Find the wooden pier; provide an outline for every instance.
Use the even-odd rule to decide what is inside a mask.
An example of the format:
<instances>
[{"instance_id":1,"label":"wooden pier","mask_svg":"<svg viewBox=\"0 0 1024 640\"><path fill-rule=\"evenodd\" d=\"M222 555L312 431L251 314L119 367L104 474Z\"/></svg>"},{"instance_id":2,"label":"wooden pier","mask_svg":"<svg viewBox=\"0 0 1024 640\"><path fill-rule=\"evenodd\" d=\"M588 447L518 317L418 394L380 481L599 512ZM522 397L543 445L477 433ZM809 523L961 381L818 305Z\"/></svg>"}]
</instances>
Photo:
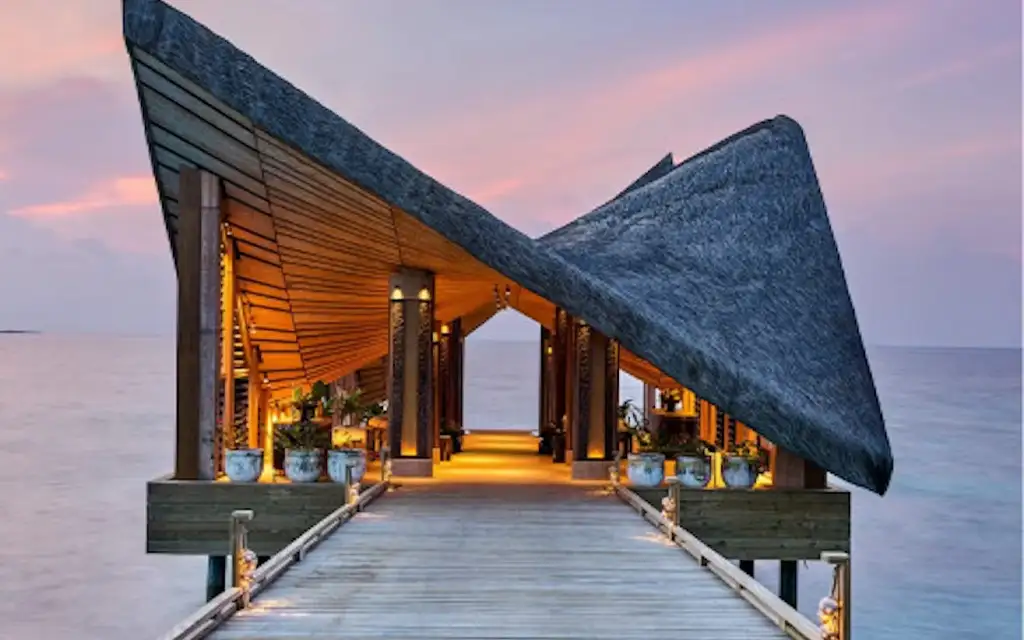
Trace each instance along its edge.
<instances>
[{"instance_id":1,"label":"wooden pier","mask_svg":"<svg viewBox=\"0 0 1024 640\"><path fill-rule=\"evenodd\" d=\"M822 637L816 625L684 530L669 527L660 513L624 486L613 492L608 482L571 482L564 466L539 461L514 443L530 443L529 435L470 436L467 450L433 479L405 481L391 491L377 490L374 500L295 562L295 550L309 543L301 540L268 562L279 577L265 582L249 607L236 611L239 595L211 603L164 639L177 640L206 637L224 640L268 640L272 638L315 638L473 639L496 638L622 639L666 636L714 640Z\"/></svg>"}]
</instances>

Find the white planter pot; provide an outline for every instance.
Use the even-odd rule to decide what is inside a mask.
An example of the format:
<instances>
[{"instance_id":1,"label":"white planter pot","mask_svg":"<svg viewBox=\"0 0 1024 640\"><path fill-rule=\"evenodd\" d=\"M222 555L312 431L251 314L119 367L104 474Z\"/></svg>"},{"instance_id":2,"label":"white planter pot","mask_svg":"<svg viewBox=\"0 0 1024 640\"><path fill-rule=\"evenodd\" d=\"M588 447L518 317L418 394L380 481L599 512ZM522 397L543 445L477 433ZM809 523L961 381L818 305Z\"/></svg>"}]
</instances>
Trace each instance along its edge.
<instances>
[{"instance_id":1,"label":"white planter pot","mask_svg":"<svg viewBox=\"0 0 1024 640\"><path fill-rule=\"evenodd\" d=\"M664 470L665 456L660 453L639 453L628 455L627 476L632 485L640 488L655 487L659 486L664 478Z\"/></svg>"},{"instance_id":2,"label":"white planter pot","mask_svg":"<svg viewBox=\"0 0 1024 640\"><path fill-rule=\"evenodd\" d=\"M328 454L327 465L328 475L334 483L345 483L345 471L347 467L352 469L351 474L351 482L360 483L366 473L366 452L361 449L342 448L330 450Z\"/></svg>"},{"instance_id":3,"label":"white planter pot","mask_svg":"<svg viewBox=\"0 0 1024 640\"><path fill-rule=\"evenodd\" d=\"M319 450L294 450L290 449L285 451L284 471L289 480L296 483L308 483L315 482L320 478L323 468L323 452Z\"/></svg>"},{"instance_id":4,"label":"white planter pot","mask_svg":"<svg viewBox=\"0 0 1024 640\"><path fill-rule=\"evenodd\" d=\"M263 449L230 449L225 451L225 473L232 482L257 482L262 470L263 458Z\"/></svg>"},{"instance_id":5,"label":"white planter pot","mask_svg":"<svg viewBox=\"0 0 1024 640\"><path fill-rule=\"evenodd\" d=\"M683 455L676 458L676 475L681 485L688 488L701 488L706 487L711 478L712 473L711 459L705 456L699 456Z\"/></svg>"},{"instance_id":6,"label":"white planter pot","mask_svg":"<svg viewBox=\"0 0 1024 640\"><path fill-rule=\"evenodd\" d=\"M721 464L721 473L723 482L727 487L734 488L749 488L753 487L756 481L756 476L752 467L747 459L743 457L733 456L723 456Z\"/></svg>"}]
</instances>

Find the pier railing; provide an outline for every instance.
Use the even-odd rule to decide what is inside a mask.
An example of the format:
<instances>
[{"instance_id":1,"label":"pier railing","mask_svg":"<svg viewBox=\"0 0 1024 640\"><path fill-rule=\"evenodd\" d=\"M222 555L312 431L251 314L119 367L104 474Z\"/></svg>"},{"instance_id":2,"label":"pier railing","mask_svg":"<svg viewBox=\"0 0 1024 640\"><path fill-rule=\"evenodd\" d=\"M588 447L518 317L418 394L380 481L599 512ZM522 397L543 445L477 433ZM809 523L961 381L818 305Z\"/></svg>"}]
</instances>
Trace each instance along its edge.
<instances>
[{"instance_id":1,"label":"pier railing","mask_svg":"<svg viewBox=\"0 0 1024 640\"><path fill-rule=\"evenodd\" d=\"M237 511L232 514L231 533L233 557L232 572L232 586L211 600L164 635L160 640L197 640L205 637L238 611L247 607L250 599L259 594L290 567L303 560L307 553L366 506L387 490L387 482L380 482L352 499L348 503L331 513L253 571L251 553L245 547L245 524L255 515L250 511Z\"/></svg>"},{"instance_id":2,"label":"pier railing","mask_svg":"<svg viewBox=\"0 0 1024 640\"><path fill-rule=\"evenodd\" d=\"M666 537L697 560L699 564L709 570L791 637L800 640L850 640L847 611L840 611L841 601L834 590L829 599L836 603L836 607L828 614L834 617L838 633L830 636L824 627L814 623L719 553L712 549L687 530L675 522L675 514L660 511L628 488L618 483L613 471L612 488L621 499L636 510L643 518L665 533ZM830 556L826 560L835 565L836 579L841 589L845 589L842 599L847 599L849 590L848 556L844 554L823 554Z\"/></svg>"}]
</instances>

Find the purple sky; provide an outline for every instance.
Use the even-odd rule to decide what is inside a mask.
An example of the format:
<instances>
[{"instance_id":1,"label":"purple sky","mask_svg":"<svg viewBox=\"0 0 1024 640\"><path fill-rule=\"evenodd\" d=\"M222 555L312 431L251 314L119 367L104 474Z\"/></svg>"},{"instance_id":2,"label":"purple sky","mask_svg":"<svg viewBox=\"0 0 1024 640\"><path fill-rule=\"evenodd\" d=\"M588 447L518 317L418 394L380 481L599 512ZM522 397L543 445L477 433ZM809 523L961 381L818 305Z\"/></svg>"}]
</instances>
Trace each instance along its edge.
<instances>
[{"instance_id":1,"label":"purple sky","mask_svg":"<svg viewBox=\"0 0 1024 640\"><path fill-rule=\"evenodd\" d=\"M422 169L527 233L539 234L603 203L669 150L681 159L758 120L784 112L802 122L810 142L866 342L870 344L1020 346L1021 330L1021 5L1019 0L950 0L830 2L800 0L771 2L646 0L480 2L476 0L359 1L179 0L173 2ZM0 327L169 334L174 328L174 278L147 158L136 99L120 33L119 3L112 0L59 0L4 9L0 25ZM491 337L535 336L528 322L504 318L480 331Z\"/></svg>"}]
</instances>

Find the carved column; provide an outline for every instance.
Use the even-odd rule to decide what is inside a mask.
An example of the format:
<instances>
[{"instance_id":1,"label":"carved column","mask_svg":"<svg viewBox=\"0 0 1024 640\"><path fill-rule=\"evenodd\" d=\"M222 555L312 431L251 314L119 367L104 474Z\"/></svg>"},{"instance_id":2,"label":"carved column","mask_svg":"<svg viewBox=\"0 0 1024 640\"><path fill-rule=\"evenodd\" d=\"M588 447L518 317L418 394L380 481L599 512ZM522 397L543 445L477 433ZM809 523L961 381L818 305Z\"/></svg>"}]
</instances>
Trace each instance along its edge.
<instances>
[{"instance_id":1,"label":"carved column","mask_svg":"<svg viewBox=\"0 0 1024 640\"><path fill-rule=\"evenodd\" d=\"M403 269L391 276L389 311L389 400L388 441L394 461L392 469L395 476L432 476L434 376L433 339L434 279L432 273L410 269Z\"/></svg>"},{"instance_id":2,"label":"carved column","mask_svg":"<svg viewBox=\"0 0 1024 640\"><path fill-rule=\"evenodd\" d=\"M551 398L553 421L564 430L565 450L565 462L571 461L572 431L571 399L572 379L572 369L570 365L572 358L572 318L564 309L556 309L554 328L552 339L552 371ZM556 462L562 461L556 449Z\"/></svg>"},{"instance_id":3,"label":"carved column","mask_svg":"<svg viewBox=\"0 0 1024 640\"><path fill-rule=\"evenodd\" d=\"M539 376L538 415L538 430L543 431L550 421L550 385L549 381L550 375L550 357L552 336L550 331L545 327L541 325L540 329L539 360L540 358Z\"/></svg>"},{"instance_id":4,"label":"carved column","mask_svg":"<svg viewBox=\"0 0 1024 640\"><path fill-rule=\"evenodd\" d=\"M617 343L581 321L574 323L575 334L574 345L575 349L573 399L574 452L572 474L574 479L593 479L604 478L607 474L607 461L614 458L617 417L619 352Z\"/></svg>"}]
</instances>

